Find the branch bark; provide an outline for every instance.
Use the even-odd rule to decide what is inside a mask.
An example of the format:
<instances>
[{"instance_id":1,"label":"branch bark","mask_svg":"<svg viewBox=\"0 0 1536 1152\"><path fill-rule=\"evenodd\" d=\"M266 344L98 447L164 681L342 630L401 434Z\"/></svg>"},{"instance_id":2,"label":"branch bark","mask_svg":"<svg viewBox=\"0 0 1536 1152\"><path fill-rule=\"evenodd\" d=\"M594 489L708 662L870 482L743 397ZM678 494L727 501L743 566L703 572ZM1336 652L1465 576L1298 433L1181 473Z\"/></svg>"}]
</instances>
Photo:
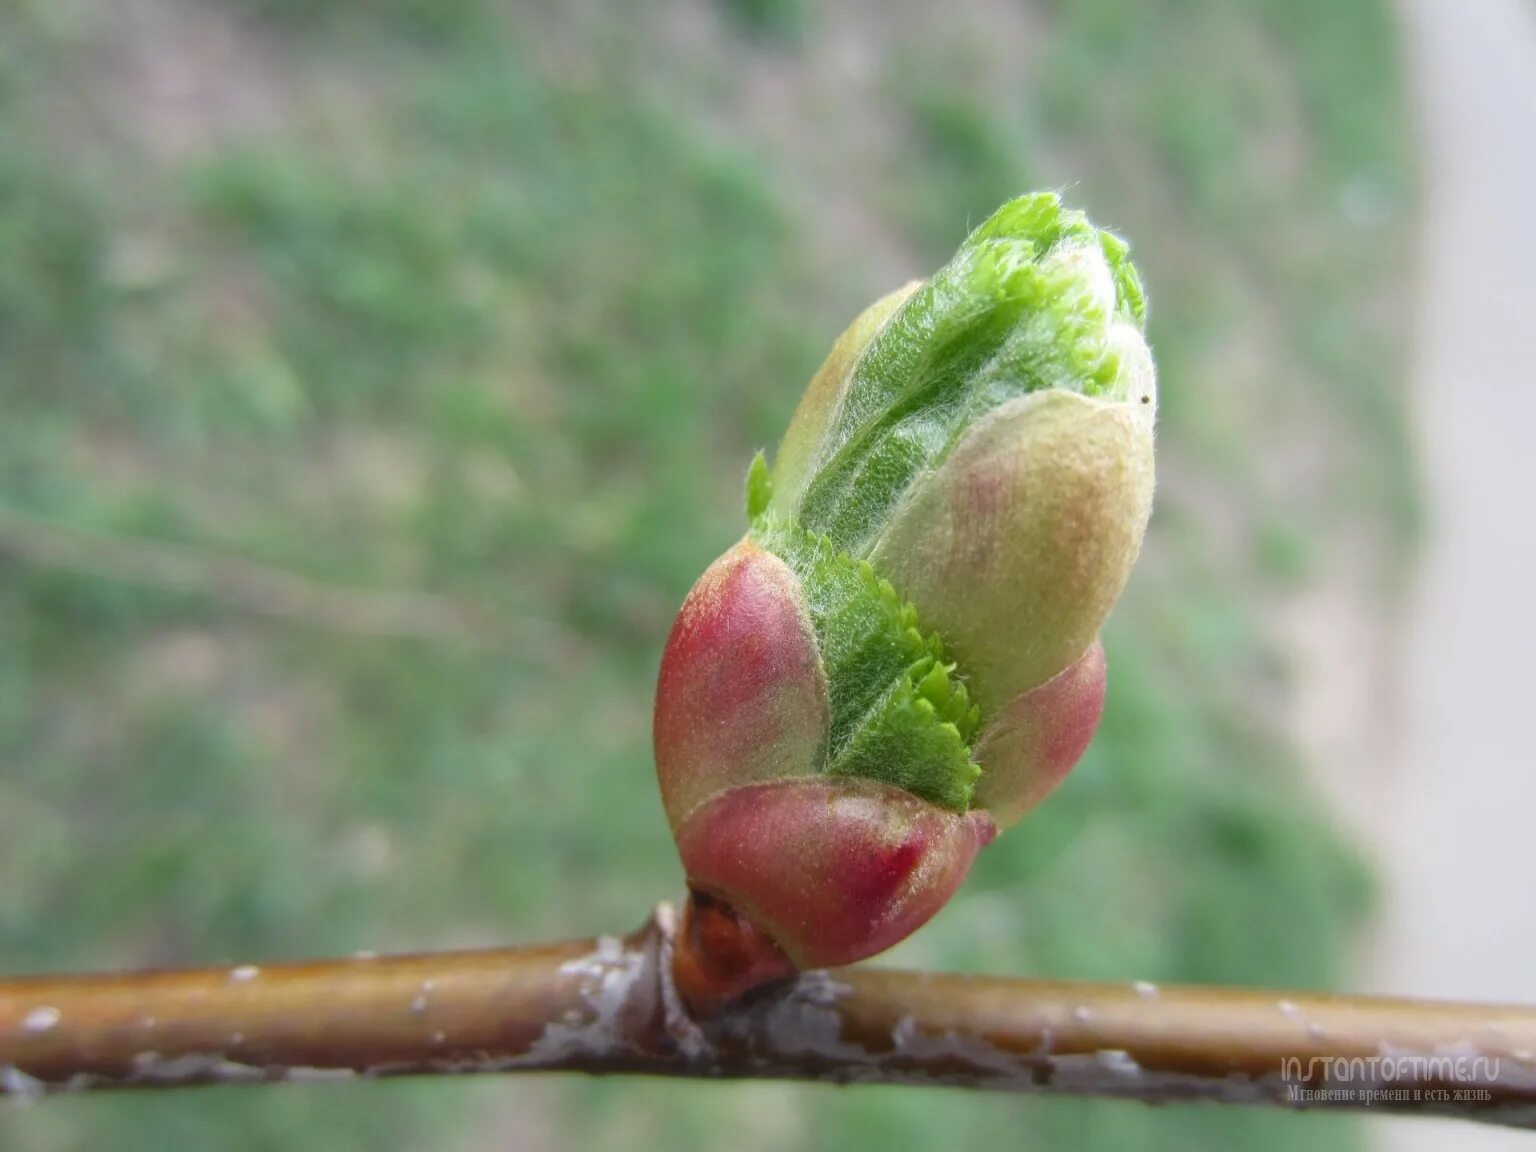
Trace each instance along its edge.
<instances>
[{"instance_id":1,"label":"branch bark","mask_svg":"<svg viewBox=\"0 0 1536 1152\"><path fill-rule=\"evenodd\" d=\"M130 974L26 977L0 982L0 1093L24 1098L91 1089L482 1072L553 1071L937 1085L1125 1097L1151 1102L1203 1100L1320 1108L1366 1107L1536 1127L1536 1008L1392 1000L1252 990L1022 980L861 968L808 973L754 993L707 1020L689 1016L671 979L674 913L666 905L636 934L528 948Z\"/></svg>"}]
</instances>

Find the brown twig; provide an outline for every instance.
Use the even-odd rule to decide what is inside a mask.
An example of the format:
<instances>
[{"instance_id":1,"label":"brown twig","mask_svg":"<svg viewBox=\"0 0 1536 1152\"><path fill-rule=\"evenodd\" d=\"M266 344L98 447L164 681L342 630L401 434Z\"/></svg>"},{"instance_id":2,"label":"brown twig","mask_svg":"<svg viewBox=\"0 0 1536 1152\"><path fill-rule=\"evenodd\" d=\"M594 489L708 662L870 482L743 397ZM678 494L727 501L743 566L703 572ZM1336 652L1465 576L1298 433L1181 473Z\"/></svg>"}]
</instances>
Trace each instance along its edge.
<instances>
[{"instance_id":1,"label":"brown twig","mask_svg":"<svg viewBox=\"0 0 1536 1152\"><path fill-rule=\"evenodd\" d=\"M1229 989L1013 980L861 968L808 973L753 994L706 1021L684 1012L672 981L673 913L664 905L643 929L631 936L530 948L122 975L28 977L0 983L0 1092L25 1097L96 1088L534 1070L963 1086L1126 1097L1152 1102L1198 1099L1302 1107L1369 1107L1536 1127L1536 1008L1440 1003Z\"/></svg>"}]
</instances>

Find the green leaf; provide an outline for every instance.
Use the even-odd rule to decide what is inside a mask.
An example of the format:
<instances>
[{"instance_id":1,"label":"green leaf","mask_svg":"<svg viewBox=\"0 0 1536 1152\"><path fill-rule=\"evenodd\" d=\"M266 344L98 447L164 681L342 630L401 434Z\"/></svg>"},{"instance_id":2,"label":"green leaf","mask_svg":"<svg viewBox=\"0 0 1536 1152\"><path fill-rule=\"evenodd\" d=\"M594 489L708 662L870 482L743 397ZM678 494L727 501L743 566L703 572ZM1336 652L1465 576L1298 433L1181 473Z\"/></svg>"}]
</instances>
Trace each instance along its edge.
<instances>
[{"instance_id":1,"label":"green leaf","mask_svg":"<svg viewBox=\"0 0 1536 1152\"><path fill-rule=\"evenodd\" d=\"M1005 205L966 239L954 259L908 298L867 345L852 368L852 380L812 459L810 478L790 515L811 533L828 537L839 551L865 556L912 483L937 466L976 419L1010 399L1043 389L1060 389L1090 396L1113 396L1120 374L1120 355L1111 336L1113 320L1141 325L1145 302L1124 242L1095 228L1081 212L1065 209L1055 194L1023 196Z\"/></svg>"},{"instance_id":2,"label":"green leaf","mask_svg":"<svg viewBox=\"0 0 1536 1152\"><path fill-rule=\"evenodd\" d=\"M779 518L765 515L754 524L753 539L789 564L801 581L828 685L832 716L827 758L821 769L825 774L869 777L899 786L933 802L965 812L979 768L970 760L970 744L980 716L936 634L922 630L917 609L875 573L869 563L836 551L825 537L816 537Z\"/></svg>"},{"instance_id":3,"label":"green leaf","mask_svg":"<svg viewBox=\"0 0 1536 1152\"><path fill-rule=\"evenodd\" d=\"M747 479L747 514L750 522L756 522L768 508L772 493L772 480L765 453L760 450L755 456L749 469Z\"/></svg>"}]
</instances>

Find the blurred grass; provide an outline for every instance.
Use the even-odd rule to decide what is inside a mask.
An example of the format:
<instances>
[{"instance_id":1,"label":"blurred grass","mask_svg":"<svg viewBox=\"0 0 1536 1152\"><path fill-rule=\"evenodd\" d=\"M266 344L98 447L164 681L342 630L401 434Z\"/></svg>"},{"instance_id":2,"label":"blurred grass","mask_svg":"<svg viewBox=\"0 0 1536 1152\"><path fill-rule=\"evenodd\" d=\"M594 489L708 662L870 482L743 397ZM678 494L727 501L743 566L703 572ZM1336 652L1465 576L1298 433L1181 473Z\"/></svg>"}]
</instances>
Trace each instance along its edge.
<instances>
[{"instance_id":1,"label":"blurred grass","mask_svg":"<svg viewBox=\"0 0 1536 1152\"><path fill-rule=\"evenodd\" d=\"M1335 985L1370 885L1320 809L1272 708L1287 684L1269 612L1364 539L1385 582L1414 521L1400 402L1400 237L1408 222L1394 33L1382 4L1196 0L985 5L938 20L901 7L675 3L653 13L472 1L10 2L0 55L0 506L57 524L237 555L345 586L424 590L488 612L487 644L348 636L323 614L253 615L214 595L34 563L0 543L0 959L5 970L199 962L525 939L623 929L681 886L648 762L650 678L673 610L696 575L740 530L741 474L753 448L774 442L818 357L862 302L937 263L1005 195L1050 182L1133 238L1149 285L1164 388L1163 493L1148 555L1110 629L1111 709L1087 763L1032 822L987 850L963 896L897 961L1088 977ZM1111 1149L1348 1147L1347 1123L1233 1111L771 1086L504 1083L367 1085L72 1101L0 1113L0 1148L711 1147L948 1147L990 1140Z\"/></svg>"}]
</instances>

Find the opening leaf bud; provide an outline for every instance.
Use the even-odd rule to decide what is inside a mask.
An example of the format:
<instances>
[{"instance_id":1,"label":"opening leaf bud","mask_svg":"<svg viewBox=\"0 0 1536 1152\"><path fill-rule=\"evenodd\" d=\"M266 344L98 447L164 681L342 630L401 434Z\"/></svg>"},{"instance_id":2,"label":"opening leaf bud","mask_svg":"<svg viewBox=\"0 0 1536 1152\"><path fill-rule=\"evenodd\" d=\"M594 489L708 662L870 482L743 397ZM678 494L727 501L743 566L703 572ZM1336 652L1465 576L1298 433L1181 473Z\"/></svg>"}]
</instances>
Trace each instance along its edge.
<instances>
[{"instance_id":1,"label":"opening leaf bud","mask_svg":"<svg viewBox=\"0 0 1536 1152\"><path fill-rule=\"evenodd\" d=\"M708 902L716 924L728 908L778 959L751 971L854 962L896 943L939 910L962 880L977 850L1041 800L1082 755L1102 712L1106 670L1097 637L1138 553L1152 503L1156 376L1143 334L1146 301L1125 244L1045 193L1014 199L974 231L944 269L871 305L838 341L802 399L772 467L760 454L748 474L749 534L702 575L681 610L663 658L656 705L655 750L663 800L692 889Z\"/></svg>"}]
</instances>

